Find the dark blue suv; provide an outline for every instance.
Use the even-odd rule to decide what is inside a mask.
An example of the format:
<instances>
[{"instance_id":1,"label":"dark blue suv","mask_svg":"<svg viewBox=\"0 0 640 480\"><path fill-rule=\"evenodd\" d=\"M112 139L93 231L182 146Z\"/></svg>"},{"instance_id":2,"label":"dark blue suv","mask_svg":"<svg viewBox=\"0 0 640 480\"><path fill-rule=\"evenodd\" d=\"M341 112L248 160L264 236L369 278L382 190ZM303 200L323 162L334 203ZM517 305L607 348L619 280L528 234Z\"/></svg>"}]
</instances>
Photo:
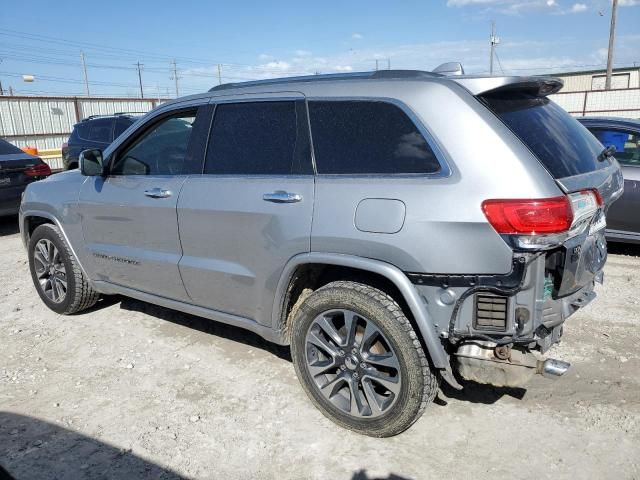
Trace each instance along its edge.
<instances>
[{"instance_id":1,"label":"dark blue suv","mask_svg":"<svg viewBox=\"0 0 640 480\"><path fill-rule=\"evenodd\" d=\"M100 115L90 116L75 125L67 143L63 144L62 149L62 154L64 169L67 170L78 168L78 160L80 152L89 149L104 149L140 117L129 113L116 113L112 115Z\"/></svg>"}]
</instances>

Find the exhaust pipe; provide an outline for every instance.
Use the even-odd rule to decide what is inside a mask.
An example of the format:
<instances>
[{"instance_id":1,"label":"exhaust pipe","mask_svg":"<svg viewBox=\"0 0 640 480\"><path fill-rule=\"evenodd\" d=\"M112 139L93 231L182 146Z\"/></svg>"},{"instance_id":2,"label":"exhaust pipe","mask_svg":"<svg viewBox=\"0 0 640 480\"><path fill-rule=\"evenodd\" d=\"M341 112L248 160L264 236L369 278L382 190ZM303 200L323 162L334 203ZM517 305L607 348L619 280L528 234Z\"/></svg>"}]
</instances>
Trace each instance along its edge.
<instances>
[{"instance_id":1,"label":"exhaust pipe","mask_svg":"<svg viewBox=\"0 0 640 480\"><path fill-rule=\"evenodd\" d=\"M542 361L538 361L537 369L537 373L541 374L544 378L555 379L565 374L570 367L570 363L563 361L551 358Z\"/></svg>"}]
</instances>

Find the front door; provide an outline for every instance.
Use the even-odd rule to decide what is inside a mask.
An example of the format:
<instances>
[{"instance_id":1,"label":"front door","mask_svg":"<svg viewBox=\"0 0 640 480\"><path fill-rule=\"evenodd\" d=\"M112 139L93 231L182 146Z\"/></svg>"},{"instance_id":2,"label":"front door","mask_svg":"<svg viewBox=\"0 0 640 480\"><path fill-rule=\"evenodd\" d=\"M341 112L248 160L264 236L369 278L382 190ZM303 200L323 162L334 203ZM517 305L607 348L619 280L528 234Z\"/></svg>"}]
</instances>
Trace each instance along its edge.
<instances>
[{"instance_id":1,"label":"front door","mask_svg":"<svg viewBox=\"0 0 640 480\"><path fill-rule=\"evenodd\" d=\"M178 300L188 300L178 269L181 252L176 210L178 197L189 172L188 156L197 110L193 108L161 116L144 124L110 156L108 177L89 177L82 187L79 199L85 245L88 251L90 276L95 279Z\"/></svg>"},{"instance_id":2,"label":"front door","mask_svg":"<svg viewBox=\"0 0 640 480\"><path fill-rule=\"evenodd\" d=\"M607 214L607 234L614 238L633 240L640 240L640 197L640 131L634 131L624 128L618 128L614 129L597 127L589 128L595 136L606 146L614 145L616 149L615 157L621 165L624 181L624 194L610 208Z\"/></svg>"},{"instance_id":3,"label":"front door","mask_svg":"<svg viewBox=\"0 0 640 480\"><path fill-rule=\"evenodd\" d=\"M216 104L203 175L189 177L183 187L178 204L178 219L183 252L180 270L188 294L197 305L269 324L275 289L284 266L291 257L309 251L314 191L306 108L303 100L274 100Z\"/></svg>"}]
</instances>

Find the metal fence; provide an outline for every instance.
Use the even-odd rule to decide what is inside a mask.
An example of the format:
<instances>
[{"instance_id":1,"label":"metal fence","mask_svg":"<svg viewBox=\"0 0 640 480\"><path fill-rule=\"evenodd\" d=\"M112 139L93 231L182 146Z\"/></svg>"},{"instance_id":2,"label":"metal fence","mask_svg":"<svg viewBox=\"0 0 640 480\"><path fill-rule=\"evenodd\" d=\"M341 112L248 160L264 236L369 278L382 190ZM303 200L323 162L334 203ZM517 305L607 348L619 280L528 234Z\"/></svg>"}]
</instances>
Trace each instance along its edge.
<instances>
[{"instance_id":1,"label":"metal fence","mask_svg":"<svg viewBox=\"0 0 640 480\"><path fill-rule=\"evenodd\" d=\"M73 128L74 124L91 115L111 114L120 112L143 113L149 111L159 103L157 99L101 98L55 97L0 96L0 137L20 147L30 146L38 148L44 158L50 165L54 169L62 167L60 148L67 140Z\"/></svg>"},{"instance_id":2,"label":"metal fence","mask_svg":"<svg viewBox=\"0 0 640 480\"><path fill-rule=\"evenodd\" d=\"M624 89L583 91L571 92L560 92L550 97L571 114L575 116L613 116L631 118L640 118L640 88L628 88Z\"/></svg>"}]
</instances>

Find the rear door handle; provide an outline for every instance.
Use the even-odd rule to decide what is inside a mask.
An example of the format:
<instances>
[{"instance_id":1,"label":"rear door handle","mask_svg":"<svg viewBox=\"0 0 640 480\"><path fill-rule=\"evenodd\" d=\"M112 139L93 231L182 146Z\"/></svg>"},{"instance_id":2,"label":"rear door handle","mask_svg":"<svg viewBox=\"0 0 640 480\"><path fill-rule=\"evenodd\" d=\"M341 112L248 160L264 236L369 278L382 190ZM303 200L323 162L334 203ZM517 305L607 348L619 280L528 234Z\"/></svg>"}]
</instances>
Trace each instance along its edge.
<instances>
[{"instance_id":1,"label":"rear door handle","mask_svg":"<svg viewBox=\"0 0 640 480\"><path fill-rule=\"evenodd\" d=\"M263 196L263 200L266 201L276 203L296 203L302 201L302 196L298 194L284 191L274 191L276 192L266 193Z\"/></svg>"},{"instance_id":2,"label":"rear door handle","mask_svg":"<svg viewBox=\"0 0 640 480\"><path fill-rule=\"evenodd\" d=\"M151 189L143 191L145 195L152 198L166 198L171 196L172 192L171 191L160 188L153 188Z\"/></svg>"}]
</instances>

